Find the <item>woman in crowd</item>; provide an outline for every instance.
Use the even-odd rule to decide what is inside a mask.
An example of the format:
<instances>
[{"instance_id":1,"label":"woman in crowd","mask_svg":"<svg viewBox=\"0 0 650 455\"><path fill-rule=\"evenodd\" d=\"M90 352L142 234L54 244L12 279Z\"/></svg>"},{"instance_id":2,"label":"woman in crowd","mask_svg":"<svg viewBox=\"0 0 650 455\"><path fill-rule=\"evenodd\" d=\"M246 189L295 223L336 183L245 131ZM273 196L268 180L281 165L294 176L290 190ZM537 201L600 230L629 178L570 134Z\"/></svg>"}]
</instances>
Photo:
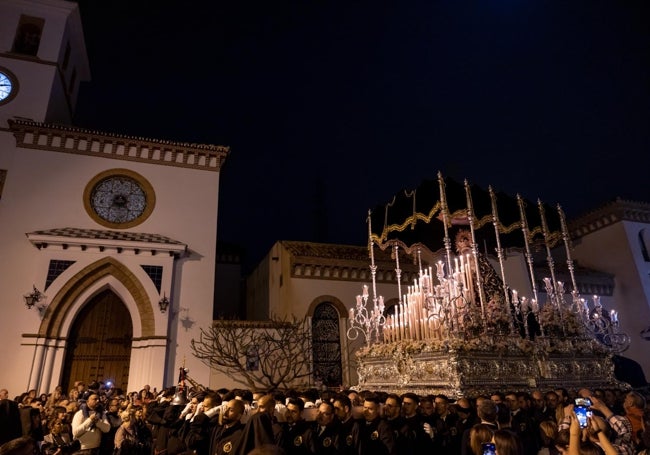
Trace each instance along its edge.
<instances>
[{"instance_id":1,"label":"woman in crowd","mask_svg":"<svg viewBox=\"0 0 650 455\"><path fill-rule=\"evenodd\" d=\"M496 455L524 455L523 446L519 437L511 431L500 429L494 432L493 440L496 450Z\"/></svg>"},{"instance_id":2,"label":"woman in crowd","mask_svg":"<svg viewBox=\"0 0 650 455\"><path fill-rule=\"evenodd\" d=\"M62 420L55 418L49 422L48 428L50 432L44 436L44 442L42 446L42 451L43 455L69 455L79 450L79 446L78 441L74 441L71 433L67 430Z\"/></svg>"},{"instance_id":3,"label":"woman in crowd","mask_svg":"<svg viewBox=\"0 0 650 455\"><path fill-rule=\"evenodd\" d=\"M555 441L557 437L558 431L557 424L554 422L549 420L545 420L540 423L539 428L541 449L538 451L538 455L557 455L561 454L555 445Z\"/></svg>"},{"instance_id":4,"label":"woman in crowd","mask_svg":"<svg viewBox=\"0 0 650 455\"><path fill-rule=\"evenodd\" d=\"M135 427L132 418L132 414L128 411L122 411L119 416L122 422L116 432L114 442L114 455L129 455L137 453L138 443Z\"/></svg>"},{"instance_id":5,"label":"woman in crowd","mask_svg":"<svg viewBox=\"0 0 650 455\"><path fill-rule=\"evenodd\" d=\"M470 432L470 436L469 447L474 455L483 455L482 444L491 442L493 435L492 429L488 426L484 424L476 424L471 428Z\"/></svg>"}]
</instances>

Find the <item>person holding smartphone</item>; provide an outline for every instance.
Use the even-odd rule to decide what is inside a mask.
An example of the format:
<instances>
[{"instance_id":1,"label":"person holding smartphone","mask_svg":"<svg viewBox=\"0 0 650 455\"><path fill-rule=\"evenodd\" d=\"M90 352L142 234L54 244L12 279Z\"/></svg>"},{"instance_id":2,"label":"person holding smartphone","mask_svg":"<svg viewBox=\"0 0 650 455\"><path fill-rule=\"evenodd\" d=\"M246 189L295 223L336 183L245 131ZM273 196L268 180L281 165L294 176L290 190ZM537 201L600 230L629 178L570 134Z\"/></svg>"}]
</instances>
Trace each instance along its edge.
<instances>
[{"instance_id":1,"label":"person holding smartphone","mask_svg":"<svg viewBox=\"0 0 650 455\"><path fill-rule=\"evenodd\" d=\"M623 416L617 415L611 411L605 403L591 394L589 390L584 389L579 392L580 397L589 399L590 403L588 410L593 411L593 415L587 416L587 423L586 427L592 427L592 422L597 422L591 435L585 428L588 436L594 436L594 442L598 444L599 440L598 432L604 432L604 434L614 447L618 454L634 454L634 446L632 442L632 428L628 419ZM570 404L565 409L565 416L559 426L560 429L565 428L569 428L573 423L572 419L575 419L575 424L580 430L580 423L575 411L574 404ZM577 401L582 405L584 401Z\"/></svg>"}]
</instances>

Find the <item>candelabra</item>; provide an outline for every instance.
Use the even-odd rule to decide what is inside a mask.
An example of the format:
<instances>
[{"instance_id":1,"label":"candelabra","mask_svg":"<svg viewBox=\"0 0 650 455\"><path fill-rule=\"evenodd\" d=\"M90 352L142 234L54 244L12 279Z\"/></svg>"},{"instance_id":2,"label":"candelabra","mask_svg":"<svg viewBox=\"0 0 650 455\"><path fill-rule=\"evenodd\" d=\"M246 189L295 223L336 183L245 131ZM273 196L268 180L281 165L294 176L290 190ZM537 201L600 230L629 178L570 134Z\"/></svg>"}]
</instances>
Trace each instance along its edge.
<instances>
[{"instance_id":1,"label":"candelabra","mask_svg":"<svg viewBox=\"0 0 650 455\"><path fill-rule=\"evenodd\" d=\"M597 339L615 353L620 353L626 350L631 344L631 340L628 334L620 332L618 313L614 308L608 312L603 307L600 301L600 296L596 295L592 297L594 308L590 310L587 299L580 299L584 310L583 315L583 319L586 326L590 333Z\"/></svg>"},{"instance_id":2,"label":"candelabra","mask_svg":"<svg viewBox=\"0 0 650 455\"><path fill-rule=\"evenodd\" d=\"M368 309L369 294L368 285L363 285L362 295L357 295L355 308L349 309L349 322L350 326L347 331L347 335L350 340L356 340L361 332L364 336L365 341L368 346L374 342L378 342L382 341L382 329L386 322L384 315L384 300L382 296L377 296L376 285L376 274L377 268L374 257L374 243L372 239L371 216L370 210L368 213L368 231L370 262L370 268L372 283L372 308Z\"/></svg>"},{"instance_id":3,"label":"candelabra","mask_svg":"<svg viewBox=\"0 0 650 455\"><path fill-rule=\"evenodd\" d=\"M375 295L370 299L367 285L363 285L363 294L356 297L356 307L349 310L349 320L350 326L346 334L350 340L354 340L358 338L359 334L363 334L367 345L381 341L382 329L386 321L384 315L384 301L382 296L376 297ZM372 300L372 308L368 308L368 300Z\"/></svg>"}]
</instances>

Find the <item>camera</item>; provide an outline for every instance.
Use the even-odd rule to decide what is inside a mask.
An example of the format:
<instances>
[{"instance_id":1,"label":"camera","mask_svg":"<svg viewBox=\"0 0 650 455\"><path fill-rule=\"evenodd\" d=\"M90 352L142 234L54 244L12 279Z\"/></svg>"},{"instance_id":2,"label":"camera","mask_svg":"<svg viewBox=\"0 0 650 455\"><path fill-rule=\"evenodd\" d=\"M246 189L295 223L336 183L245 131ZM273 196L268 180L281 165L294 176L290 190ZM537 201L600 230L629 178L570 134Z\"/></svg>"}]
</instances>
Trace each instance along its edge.
<instances>
[{"instance_id":1,"label":"camera","mask_svg":"<svg viewBox=\"0 0 650 455\"><path fill-rule=\"evenodd\" d=\"M483 443L482 446L482 455L496 455L496 451L495 444L493 443Z\"/></svg>"}]
</instances>

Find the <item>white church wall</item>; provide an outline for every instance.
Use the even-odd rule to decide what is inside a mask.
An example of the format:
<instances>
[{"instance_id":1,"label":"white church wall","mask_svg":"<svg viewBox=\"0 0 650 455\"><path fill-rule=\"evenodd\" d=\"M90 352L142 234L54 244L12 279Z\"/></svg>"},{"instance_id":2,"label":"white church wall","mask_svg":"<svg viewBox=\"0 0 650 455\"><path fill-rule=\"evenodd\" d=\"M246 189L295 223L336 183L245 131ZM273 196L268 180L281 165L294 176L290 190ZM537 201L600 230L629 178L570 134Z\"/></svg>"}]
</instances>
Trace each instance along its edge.
<instances>
[{"instance_id":1,"label":"white church wall","mask_svg":"<svg viewBox=\"0 0 650 455\"><path fill-rule=\"evenodd\" d=\"M14 308L10 315L0 321L0 329L5 333L12 333L14 342L0 344L0 354L23 372L29 371L33 360L17 347L22 333L36 333L41 322L36 310L26 311L21 297L31 290L33 285L43 291L49 260L73 257L78 261L74 267L64 273L65 277L73 276L75 270L106 256L113 256L134 272L147 290L156 319L156 333L163 337L167 332L168 318L172 318L169 358L166 365L163 357L153 359L150 372L136 374L134 378L174 385L178 368L184 363L199 381L209 381L209 369L194 359L189 350L190 339L198 335L199 324L212 320L217 217L218 173L173 167L52 152L44 150L22 149L11 152L13 136L8 133L0 134L3 152L0 156L0 168L9 168L0 206L0 245L6 260L0 263L0 278L3 308ZM132 232L157 233L188 244L188 255L175 261L168 257L137 255L127 252L82 250L39 250L27 240L25 234L33 231L74 226L89 229L104 229L86 213L83 203L84 188L93 177L103 171L118 168L127 168L140 174L150 182L156 192L156 208L144 223L127 230ZM161 297L139 265L165 264L162 287L172 303L168 313L161 315L157 302ZM28 381L26 373L15 378L3 378L1 382L17 392L23 390ZM45 293L53 298L61 283ZM137 354L132 360L132 365L137 365ZM153 349L163 352L164 346ZM63 284L63 275L58 281Z\"/></svg>"},{"instance_id":2,"label":"white church wall","mask_svg":"<svg viewBox=\"0 0 650 455\"><path fill-rule=\"evenodd\" d=\"M621 354L638 362L643 368L647 376L650 371L650 358L647 353L650 342L641 338L640 332L646 328L650 319L650 309L648 305L647 282L649 278L646 272L648 265L641 261L639 255L633 251L638 244L636 234L645 224L626 221L621 221L590 233L580 238L574 245L575 252L574 258L587 267L613 274L615 278L615 288L612 302L603 300L603 304L609 309L614 309L618 311L622 331L630 335L632 341L629 349Z\"/></svg>"}]
</instances>

